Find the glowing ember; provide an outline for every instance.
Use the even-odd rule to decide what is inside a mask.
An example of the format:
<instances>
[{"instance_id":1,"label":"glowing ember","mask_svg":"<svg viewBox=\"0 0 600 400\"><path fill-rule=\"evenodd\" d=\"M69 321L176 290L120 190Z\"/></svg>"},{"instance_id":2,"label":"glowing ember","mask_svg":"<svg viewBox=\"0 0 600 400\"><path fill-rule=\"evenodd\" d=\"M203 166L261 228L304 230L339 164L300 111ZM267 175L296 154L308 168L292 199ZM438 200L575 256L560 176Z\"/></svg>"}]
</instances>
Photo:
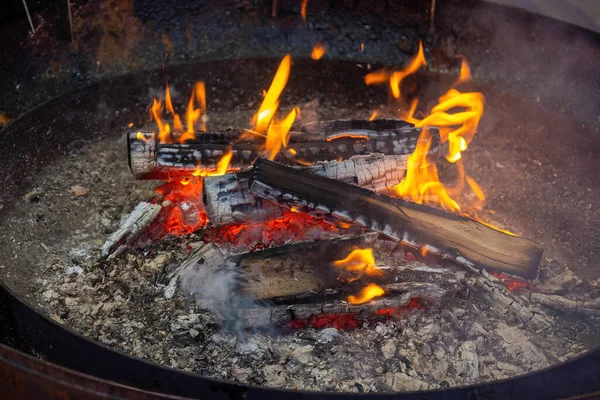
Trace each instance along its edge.
<instances>
[{"instance_id":1,"label":"glowing ember","mask_svg":"<svg viewBox=\"0 0 600 400\"><path fill-rule=\"evenodd\" d=\"M379 315L383 315L389 318L395 317L396 318L401 318L407 313L417 310L426 310L427 308L423 300L418 297L414 297L409 300L408 304L404 306L382 309L375 311Z\"/></svg>"},{"instance_id":2,"label":"glowing ember","mask_svg":"<svg viewBox=\"0 0 600 400\"><path fill-rule=\"evenodd\" d=\"M384 289L373 283L371 283L362 289L358 296L349 295L347 299L350 304L360 304L365 303L376 297L382 296L385 292Z\"/></svg>"},{"instance_id":3,"label":"glowing ember","mask_svg":"<svg viewBox=\"0 0 600 400\"><path fill-rule=\"evenodd\" d=\"M365 274L371 276L376 275L380 275L381 271L377 268L373 254L373 248L366 248L364 249L354 249L348 256L341 260L334 261L332 265L344 272L348 272L353 275L348 281L353 281L360 278Z\"/></svg>"},{"instance_id":4,"label":"glowing ember","mask_svg":"<svg viewBox=\"0 0 600 400\"><path fill-rule=\"evenodd\" d=\"M212 229L207 232L204 238L205 241L213 241L219 243L227 243L235 247L240 248L252 246L252 251L277 245L283 245L292 241L296 241L308 238L319 239L326 239L340 230L338 228L320 219L312 217L307 214L301 213L290 212L280 218L260 223L252 223L233 225L227 225Z\"/></svg>"},{"instance_id":5,"label":"glowing ember","mask_svg":"<svg viewBox=\"0 0 600 400\"><path fill-rule=\"evenodd\" d=\"M308 327L312 327L316 329L333 328L344 330L355 329L360 325L355 314L325 314L323 315L317 315L307 318L290 321L290 327L294 329L303 329Z\"/></svg>"},{"instance_id":6,"label":"glowing ember","mask_svg":"<svg viewBox=\"0 0 600 400\"><path fill-rule=\"evenodd\" d=\"M206 224L208 220L202 201L202 181L197 178L188 178L183 181L174 181L165 183L157 188L156 192L161 195L161 200L163 207L161 214L158 219L162 222L168 233L176 235L184 235L195 231Z\"/></svg>"},{"instance_id":7,"label":"glowing ember","mask_svg":"<svg viewBox=\"0 0 600 400\"><path fill-rule=\"evenodd\" d=\"M326 52L326 50L325 46L320 43L317 43L313 48L311 55L312 60L318 60L322 58L322 57Z\"/></svg>"},{"instance_id":8,"label":"glowing ember","mask_svg":"<svg viewBox=\"0 0 600 400\"><path fill-rule=\"evenodd\" d=\"M521 279L513 277L503 273L493 272L490 274L502 280L508 289L516 293L519 293L526 289L532 292L536 292L537 290L535 286L531 282Z\"/></svg>"}]
</instances>

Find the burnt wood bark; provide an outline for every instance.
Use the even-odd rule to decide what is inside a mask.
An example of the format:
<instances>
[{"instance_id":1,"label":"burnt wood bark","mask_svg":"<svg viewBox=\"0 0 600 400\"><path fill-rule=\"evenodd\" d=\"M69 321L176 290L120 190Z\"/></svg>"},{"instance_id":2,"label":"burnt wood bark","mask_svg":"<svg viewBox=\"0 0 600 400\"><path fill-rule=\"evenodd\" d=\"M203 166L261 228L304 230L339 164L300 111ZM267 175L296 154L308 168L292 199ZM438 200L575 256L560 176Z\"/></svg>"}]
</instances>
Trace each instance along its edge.
<instances>
[{"instance_id":1,"label":"burnt wood bark","mask_svg":"<svg viewBox=\"0 0 600 400\"><path fill-rule=\"evenodd\" d=\"M377 311L387 309L397 309L408 305L411 299L416 298L421 299L430 306L442 306L452 299L456 293L456 287L450 284L442 285L434 283L408 282L397 284L393 283L380 285L387 293L383 296L361 304L351 304L344 300L344 296L337 291L330 291L330 296L315 296L300 298L288 304L277 304L272 302L262 307L250 307L239 311L245 328L255 328L263 326L281 326L293 320L299 320L321 315L334 314L352 314L359 320L365 320L378 317Z\"/></svg>"},{"instance_id":2,"label":"burnt wood bark","mask_svg":"<svg viewBox=\"0 0 600 400\"><path fill-rule=\"evenodd\" d=\"M102 257L116 256L135 246L134 243L142 243L149 244L161 238L167 233L165 227L158 223L154 230L150 229L162 211L161 205L144 202L140 202L122 223L118 229L108 237L102 248Z\"/></svg>"},{"instance_id":3,"label":"burnt wood bark","mask_svg":"<svg viewBox=\"0 0 600 400\"><path fill-rule=\"evenodd\" d=\"M189 140L183 143L162 143L150 132L128 131L128 152L130 169L138 179L167 179L173 177L189 175L198 168L202 171L215 171L219 160L230 150L232 155L228 170L238 170L250 165L258 157L263 155L263 139L247 130L233 129L220 132L197 132L194 140ZM279 153L276 159L287 164L302 165L318 162L347 159L353 156L374 153L380 153L390 155L407 155L414 152L421 129L405 121L388 119L370 121L350 120L322 122L306 124L291 132L288 147ZM433 158L439 155L439 137L436 128L428 128L433 134L434 143L430 146L430 153Z\"/></svg>"},{"instance_id":4,"label":"burnt wood bark","mask_svg":"<svg viewBox=\"0 0 600 400\"><path fill-rule=\"evenodd\" d=\"M295 254L318 253L326 247L340 252L351 251L355 245L363 247L373 245L379 235L371 233L354 237L318 242L296 243L279 248L244 254L227 254L218 245L211 243L202 246L182 264L177 273L184 294L193 298L200 307L209 309L234 323L241 320L243 327L252 328L273 324L280 325L292 320L327 314L353 314L359 319L377 316L376 311L387 308L395 308L407 305L412 298L420 298L429 306L440 306L453 299L460 287L460 276L450 269L425 267L420 265L402 266L382 266L380 275L348 282L325 276L336 276L339 271L327 263L313 264L314 271L322 281L319 288L303 281L303 277L290 274L279 268L281 263L273 262L276 257L290 257L290 268L299 270L307 266L296 262ZM346 300L348 295L356 294L370 282L375 282L386 292L382 296L361 304L351 304ZM278 285L274 290L265 290L260 284ZM335 258L336 254L329 254L321 259ZM259 274L259 283L253 281ZM278 276L279 280L273 280L273 276Z\"/></svg>"},{"instance_id":5,"label":"burnt wood bark","mask_svg":"<svg viewBox=\"0 0 600 400\"><path fill-rule=\"evenodd\" d=\"M203 200L208 217L213 225L218 226L234 223L254 221L254 222L263 221L283 216L285 209L276 203L253 196L250 192L248 184L251 172L245 171L214 177L208 177L204 180L203 193ZM303 172L327 177L376 191L387 189L397 185L404 177L408 155L386 156L379 154L365 156L358 156L341 162L333 161L300 168Z\"/></svg>"},{"instance_id":6,"label":"burnt wood bark","mask_svg":"<svg viewBox=\"0 0 600 400\"><path fill-rule=\"evenodd\" d=\"M528 279L536 278L543 249L539 244L521 237L508 235L467 217L449 213L426 206L378 194L359 187L319 176L306 174L296 168L284 166L272 161L261 159L255 163L250 184L251 194L289 207L294 206L300 211L324 218L334 218L349 221L379 232L408 246L420 249L424 248L428 253L452 260L469 268L486 269L519 276Z\"/></svg>"}]
</instances>

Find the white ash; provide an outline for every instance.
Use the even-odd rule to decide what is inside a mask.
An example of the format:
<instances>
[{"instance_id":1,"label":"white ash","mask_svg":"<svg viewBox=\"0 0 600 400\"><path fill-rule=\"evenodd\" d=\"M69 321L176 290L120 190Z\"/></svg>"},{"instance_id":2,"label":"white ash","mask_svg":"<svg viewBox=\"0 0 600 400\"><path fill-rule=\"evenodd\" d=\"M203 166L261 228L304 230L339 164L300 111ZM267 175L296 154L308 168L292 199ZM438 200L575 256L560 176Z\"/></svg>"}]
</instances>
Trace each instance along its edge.
<instances>
[{"instance_id":1,"label":"white ash","mask_svg":"<svg viewBox=\"0 0 600 400\"><path fill-rule=\"evenodd\" d=\"M51 274L46 283L40 287L40 298L56 319L107 345L168 366L217 378L290 389L363 392L422 390L503 379L535 370L578 355L585 350L585 346L572 342L571 333L555 318L551 339L545 332L539 333L531 326L523 324L519 316L509 311L504 313L482 300L487 292L472 293L480 289L472 282L482 278L456 270L471 293L467 296L456 297L445 309L414 310L398 318L363 324L359 329L346 331L330 328L319 330L310 328L280 332L247 332L242 336L222 325L224 314L231 313L232 299L227 297L239 278L236 268L214 253L204 264L190 263L175 271L189 257L186 252L198 237L164 239L158 248L117 257L104 266L91 261L82 264L83 274ZM165 291L180 276L182 289L165 298ZM527 305L527 296L511 293L513 300ZM503 293L502 282L488 282L499 293ZM67 267L55 262L53 269L63 271ZM195 302L186 301L185 293L194 294ZM419 264L408 264L410 268L425 268Z\"/></svg>"},{"instance_id":2,"label":"white ash","mask_svg":"<svg viewBox=\"0 0 600 400\"><path fill-rule=\"evenodd\" d=\"M224 320L232 330L240 332L243 328L240 310L243 306L250 306L253 300L240 294L238 288L241 277L240 269L232 262L227 259L225 255L217 245L211 243L203 247L183 263L178 273L183 294L192 298L199 308L211 311Z\"/></svg>"},{"instance_id":3,"label":"white ash","mask_svg":"<svg viewBox=\"0 0 600 400\"><path fill-rule=\"evenodd\" d=\"M189 257L188 251L201 237L169 238L148 248L121 255L110 261L99 261L100 250L105 238L118 228L121 216L128 215L138 202L152 198L155 182L134 181L121 154L124 143L103 142L85 157L72 156L46 174L39 174L39 202L24 201L16 223L21 231L40 232L35 238L45 244L36 259L43 269L36 281L38 306L56 321L116 349L157 363L214 378L293 389L361 392L380 392L453 386L466 382L472 384L508 378L573 358L596 347L599 320L541 306L548 317L553 317L551 326L540 332L524 322L517 312L494 306L482 288L472 283L479 278L466 272L465 290L444 309L417 310L386 321L366 324L353 331L302 329L289 332L249 333L242 339L223 329L215 315L187 301L183 294L175 290L166 299L165 294L173 277L173 270ZM552 279L552 285L543 294L558 294L573 301L584 301L600 292L600 281L587 282L583 279L555 278L565 270L561 265L544 261L543 276ZM65 238L52 231L43 231L44 227L58 226L58 215L67 221L70 237ZM536 307L528 291L514 296L513 303ZM69 188L78 183L90 190L86 196L73 196ZM66 269L75 265L82 267L82 274L65 274ZM13 267L4 261L0 269L5 279ZM394 357L386 359L382 348L390 353L394 344L396 348ZM494 288L502 286L502 282L491 282ZM455 365L462 369L463 375L458 375ZM169 254L168 260L164 262L162 254ZM43 210L43 223L38 221ZM474 352L478 361L475 369Z\"/></svg>"}]
</instances>

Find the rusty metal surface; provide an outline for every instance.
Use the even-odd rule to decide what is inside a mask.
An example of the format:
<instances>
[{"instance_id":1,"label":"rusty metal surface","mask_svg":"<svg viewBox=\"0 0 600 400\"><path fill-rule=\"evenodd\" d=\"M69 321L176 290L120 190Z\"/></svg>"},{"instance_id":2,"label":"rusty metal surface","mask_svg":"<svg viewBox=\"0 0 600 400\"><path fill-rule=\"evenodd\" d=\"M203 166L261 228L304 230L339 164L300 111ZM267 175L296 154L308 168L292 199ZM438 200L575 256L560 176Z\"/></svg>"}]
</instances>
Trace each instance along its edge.
<instances>
[{"instance_id":1,"label":"rusty metal surface","mask_svg":"<svg viewBox=\"0 0 600 400\"><path fill-rule=\"evenodd\" d=\"M120 385L99 379L70 370L35 358L24 354L4 345L0 344L0 376L1 398L10 399L35 400L41 399L56 400L70 400L87 399L91 400L110 399L148 400L152 399L183 400L188 398L148 392Z\"/></svg>"}]
</instances>

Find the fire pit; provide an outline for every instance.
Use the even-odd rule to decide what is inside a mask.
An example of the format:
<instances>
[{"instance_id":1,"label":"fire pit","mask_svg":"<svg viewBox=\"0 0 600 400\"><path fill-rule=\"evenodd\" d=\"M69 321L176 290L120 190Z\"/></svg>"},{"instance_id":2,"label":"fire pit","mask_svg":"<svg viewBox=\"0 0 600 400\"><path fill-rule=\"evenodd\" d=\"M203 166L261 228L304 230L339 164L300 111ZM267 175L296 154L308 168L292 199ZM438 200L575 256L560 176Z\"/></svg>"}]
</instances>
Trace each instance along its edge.
<instances>
[{"instance_id":1,"label":"fire pit","mask_svg":"<svg viewBox=\"0 0 600 400\"><path fill-rule=\"evenodd\" d=\"M286 56L281 59L221 61L174 66L89 87L49 103L13 123L3 132L9 142L33 126L36 137L62 130L53 147L66 147L70 153L39 170L25 158L6 191L23 199L6 203L7 215L3 220L3 279L55 321L115 349L169 367L242 384L256 384L274 388L352 392L422 391L502 380L567 361L597 347L600 284L592 267L597 261L593 220L597 221L594 147L598 141L567 117L527 99L472 81L468 56L457 56L451 72L424 72L431 50L416 43L412 57L404 65L386 68L372 63L328 60L316 46L313 60ZM98 100L94 107L84 102L92 92ZM25 282L31 264L36 266L35 277ZM18 160L19 152L7 152L7 162ZM15 145L24 150L32 144L14 139ZM70 117L54 118L68 108ZM40 158L52 157L39 147Z\"/></svg>"}]
</instances>

